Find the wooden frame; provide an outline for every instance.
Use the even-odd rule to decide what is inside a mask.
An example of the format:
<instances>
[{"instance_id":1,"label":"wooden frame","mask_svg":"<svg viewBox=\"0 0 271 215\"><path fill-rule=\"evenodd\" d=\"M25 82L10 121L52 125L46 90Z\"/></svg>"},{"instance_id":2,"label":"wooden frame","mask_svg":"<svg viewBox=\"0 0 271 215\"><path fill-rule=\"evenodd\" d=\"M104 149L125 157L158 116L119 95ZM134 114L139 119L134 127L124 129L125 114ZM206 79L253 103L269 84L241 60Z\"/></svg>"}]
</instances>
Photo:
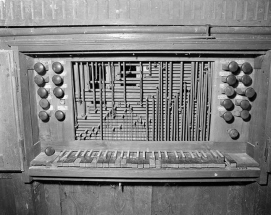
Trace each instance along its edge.
<instances>
[{"instance_id":1,"label":"wooden frame","mask_svg":"<svg viewBox=\"0 0 271 215\"><path fill-rule=\"evenodd\" d=\"M71 42L71 35L63 35L65 31L61 31L57 34L51 33L37 37L33 35L9 37L8 34L2 38L5 43L11 46L15 53L15 61L21 70L20 75L21 79L20 84L22 91L22 95L26 95L28 89L24 88L29 84L24 81L23 75L27 68L24 62L30 62L31 66L34 62L28 56L33 56L38 55L42 56L63 54L63 56L71 54L80 54L85 55L92 54L97 55L105 53L121 53L125 54L142 53L157 53L161 52L172 55L173 54L182 55L191 54L191 59L195 55L208 54L210 55L221 54L223 49L223 54L227 53L232 55L241 54L251 56L258 56L262 54L271 47L270 39L267 35L263 40L260 36L256 37L248 35L246 38L239 39L233 35L219 34L214 38L208 38L210 35L198 37L193 34L184 34L168 35L167 31L163 31L157 35L149 32L147 27L140 28L138 32L124 33L117 33L117 31L126 31L127 27L115 27L115 32L107 33L109 32L101 33L99 28L88 28L92 32L87 35L78 35L72 36L73 40ZM37 154L47 146L53 146L60 150L66 147L73 149L78 146L70 144L70 143L60 147L57 143L44 143L40 146L36 136L30 135L28 131L33 129L30 124L31 120L24 120L31 116L31 109L36 108L32 106L27 111L25 107L22 107L24 123L24 142L26 162L23 163L27 172L31 161ZM247 153L261 163L261 183L265 183L266 173L267 171L265 161L262 161L261 155L266 150L264 145L265 139L262 128L255 127L251 130L249 144L243 144L240 151L244 151L247 147ZM44 170L48 176L52 176L57 180L69 180L65 177L70 177L70 181L74 179L71 175L75 173L52 171L45 168ZM246 180L241 170L237 172L238 177L230 179L226 177L230 176L234 176L235 172L229 172L217 181ZM46 176L38 169L32 168L29 173L38 180L42 180L41 175L45 180ZM259 103L264 102L266 94L268 94L268 83L265 81L266 87L259 88L261 95L259 98ZM186 176L194 178L203 177L209 178L208 174L204 176L204 172L201 174L190 173ZM267 80L269 76L269 72L261 73L259 81ZM247 180L255 180L258 176L258 170L253 170L252 178ZM266 105L254 111L260 113L267 110ZM270 64L263 64L265 72L270 68ZM32 102L26 97L22 101L31 105ZM264 126L268 123L261 115ZM101 176L100 170L97 170L97 177ZM173 26L171 31L179 32ZM268 54L263 59L269 59ZM122 177L126 174L121 171ZM157 32L159 32L160 27L157 27ZM74 172L80 173L81 169ZM187 181L187 179L179 180L182 181ZM84 176L88 177L89 173ZM90 178L87 180L95 180Z\"/></svg>"}]
</instances>

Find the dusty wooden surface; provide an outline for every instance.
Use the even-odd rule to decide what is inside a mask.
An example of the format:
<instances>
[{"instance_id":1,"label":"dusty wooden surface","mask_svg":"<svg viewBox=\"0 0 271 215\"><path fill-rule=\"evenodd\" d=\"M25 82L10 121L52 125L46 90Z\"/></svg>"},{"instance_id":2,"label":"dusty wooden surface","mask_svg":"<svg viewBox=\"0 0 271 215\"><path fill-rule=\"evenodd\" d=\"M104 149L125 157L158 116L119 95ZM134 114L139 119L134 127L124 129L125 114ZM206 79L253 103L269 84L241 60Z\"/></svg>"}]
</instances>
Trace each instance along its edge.
<instances>
[{"instance_id":1,"label":"dusty wooden surface","mask_svg":"<svg viewBox=\"0 0 271 215\"><path fill-rule=\"evenodd\" d=\"M16 74L13 67L12 60L12 52L8 51L0 51L0 78L3 83L1 83L0 88L1 95L0 96L0 117L1 121L0 126L0 153L2 156L0 164L0 170L20 170L21 168L20 162L19 135L19 129L17 107L16 97L15 86Z\"/></svg>"},{"instance_id":2,"label":"dusty wooden surface","mask_svg":"<svg viewBox=\"0 0 271 215\"><path fill-rule=\"evenodd\" d=\"M74 1L62 0L19 0L17 1L11 0L0 1L0 26L35 26L39 25L43 26L54 25L129 25L198 25L203 24L233 26L270 26L270 5L268 0L264 0L236 1L232 0L228 1L218 0L214 1L202 0L196 0L192 1L188 0L173 0L169 1L163 0L139 0L141 1L131 0L127 1L123 0L78 0Z\"/></svg>"},{"instance_id":3,"label":"dusty wooden surface","mask_svg":"<svg viewBox=\"0 0 271 215\"><path fill-rule=\"evenodd\" d=\"M144 214L149 215L188 214L244 214L248 215L259 214L270 214L271 208L271 180L269 177L269 186L260 186L256 183L248 184L220 184L216 183L164 184L126 184L120 189L118 184L88 183L63 182L45 183L41 183L35 182L29 185L23 183L21 174L6 174L0 181L0 215L25 214L38 214L42 215L53 214L61 214L65 215L76 214L93 214L97 215L114 214Z\"/></svg>"}]
</instances>

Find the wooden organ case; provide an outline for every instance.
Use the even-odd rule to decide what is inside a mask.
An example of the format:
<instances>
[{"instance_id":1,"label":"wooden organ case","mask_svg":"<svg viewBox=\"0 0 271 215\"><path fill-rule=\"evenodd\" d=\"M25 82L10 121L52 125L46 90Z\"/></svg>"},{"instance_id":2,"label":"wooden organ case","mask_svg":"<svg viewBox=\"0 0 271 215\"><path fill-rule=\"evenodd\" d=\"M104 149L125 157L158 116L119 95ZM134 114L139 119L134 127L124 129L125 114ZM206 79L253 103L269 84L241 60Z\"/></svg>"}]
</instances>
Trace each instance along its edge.
<instances>
[{"instance_id":1,"label":"wooden organ case","mask_svg":"<svg viewBox=\"0 0 271 215\"><path fill-rule=\"evenodd\" d=\"M190 25L188 20L186 26L174 26L164 20L163 25L154 26L156 21L144 22L134 26L116 21L109 26L100 26L95 25L86 27L61 27L29 29L2 29L2 46L5 51L1 51L2 70L1 99L1 118L16 132L10 133L9 128L4 127L1 132L6 135L0 151L0 171L24 171L30 180L65 180L88 181L141 182L210 182L257 181L262 184L266 183L267 174L270 170L269 150L270 146L270 99L271 85L269 85L271 55L270 30L268 23L269 18L263 17L267 23L265 28L254 23L252 27L237 27L215 26L203 24L204 20L196 26ZM101 25L106 19L96 17ZM8 100L9 106L4 105Z\"/></svg>"}]
</instances>

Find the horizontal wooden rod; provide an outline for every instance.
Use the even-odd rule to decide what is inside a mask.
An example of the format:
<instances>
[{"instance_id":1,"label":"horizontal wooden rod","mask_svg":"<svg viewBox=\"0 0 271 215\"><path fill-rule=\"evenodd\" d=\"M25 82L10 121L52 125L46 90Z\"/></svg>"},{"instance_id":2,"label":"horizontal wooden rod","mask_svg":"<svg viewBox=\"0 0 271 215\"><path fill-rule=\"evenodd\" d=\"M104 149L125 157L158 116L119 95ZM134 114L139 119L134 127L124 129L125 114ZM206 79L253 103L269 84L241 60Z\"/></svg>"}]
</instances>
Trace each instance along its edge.
<instances>
[{"instance_id":1,"label":"horizontal wooden rod","mask_svg":"<svg viewBox=\"0 0 271 215\"><path fill-rule=\"evenodd\" d=\"M120 26L104 26L99 27L95 26L92 27L88 26L85 27L41 27L35 28L31 27L17 28L10 28L8 27L0 28L0 37L19 36L26 36L49 35L59 35L82 34L121 34L126 33L131 34L135 34L139 33L148 34L185 34L208 36L216 34L239 34L262 35L271 35L271 27L239 27L205 26Z\"/></svg>"}]
</instances>

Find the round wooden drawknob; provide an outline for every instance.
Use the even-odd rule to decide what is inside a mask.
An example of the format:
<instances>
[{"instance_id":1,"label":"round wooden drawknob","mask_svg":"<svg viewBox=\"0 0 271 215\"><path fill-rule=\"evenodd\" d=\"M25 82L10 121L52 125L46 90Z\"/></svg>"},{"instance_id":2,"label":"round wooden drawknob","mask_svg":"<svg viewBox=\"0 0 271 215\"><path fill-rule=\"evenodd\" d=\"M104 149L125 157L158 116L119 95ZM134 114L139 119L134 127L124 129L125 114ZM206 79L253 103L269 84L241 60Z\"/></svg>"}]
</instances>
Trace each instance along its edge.
<instances>
[{"instance_id":1,"label":"round wooden drawknob","mask_svg":"<svg viewBox=\"0 0 271 215\"><path fill-rule=\"evenodd\" d=\"M65 113L63 111L59 110L55 112L55 116L58 121L64 121L65 117Z\"/></svg>"},{"instance_id":2,"label":"round wooden drawknob","mask_svg":"<svg viewBox=\"0 0 271 215\"><path fill-rule=\"evenodd\" d=\"M229 99L226 99L220 102L220 104L224 107L225 107L226 110L230 110L234 108L234 106L233 102Z\"/></svg>"},{"instance_id":3,"label":"round wooden drawknob","mask_svg":"<svg viewBox=\"0 0 271 215\"><path fill-rule=\"evenodd\" d=\"M229 136L233 139L238 139L239 137L239 132L235 129L230 129L228 130Z\"/></svg>"},{"instance_id":4,"label":"round wooden drawknob","mask_svg":"<svg viewBox=\"0 0 271 215\"><path fill-rule=\"evenodd\" d=\"M232 113L228 111L226 111L222 116L223 119L227 122L231 122L233 119L234 118Z\"/></svg>"},{"instance_id":5,"label":"round wooden drawknob","mask_svg":"<svg viewBox=\"0 0 271 215\"><path fill-rule=\"evenodd\" d=\"M44 65L42 63L38 62L34 65L34 70L40 75L44 75L46 73L46 69Z\"/></svg>"},{"instance_id":6,"label":"round wooden drawknob","mask_svg":"<svg viewBox=\"0 0 271 215\"><path fill-rule=\"evenodd\" d=\"M55 88L54 88L53 92L56 97L60 99L64 97L64 92L62 88L58 87L57 87Z\"/></svg>"},{"instance_id":7,"label":"round wooden drawknob","mask_svg":"<svg viewBox=\"0 0 271 215\"><path fill-rule=\"evenodd\" d=\"M239 67L237 63L238 62L232 61L231 61L228 66L229 70L230 71L234 73L235 71L236 73Z\"/></svg>"},{"instance_id":8,"label":"round wooden drawknob","mask_svg":"<svg viewBox=\"0 0 271 215\"><path fill-rule=\"evenodd\" d=\"M47 156L51 156L55 153L55 149L52 147L48 147L45 149L45 153Z\"/></svg>"},{"instance_id":9,"label":"round wooden drawknob","mask_svg":"<svg viewBox=\"0 0 271 215\"><path fill-rule=\"evenodd\" d=\"M246 62L242 64L241 69L245 74L251 74L253 70L253 69L250 63Z\"/></svg>"},{"instance_id":10,"label":"round wooden drawknob","mask_svg":"<svg viewBox=\"0 0 271 215\"><path fill-rule=\"evenodd\" d=\"M48 92L45 88L41 87L42 88L39 88L37 92L40 97L43 98L47 98L48 96Z\"/></svg>"},{"instance_id":11,"label":"round wooden drawknob","mask_svg":"<svg viewBox=\"0 0 271 215\"><path fill-rule=\"evenodd\" d=\"M40 119L44 122L48 122L49 120L49 114L45 111L40 111L38 115Z\"/></svg>"},{"instance_id":12,"label":"round wooden drawknob","mask_svg":"<svg viewBox=\"0 0 271 215\"><path fill-rule=\"evenodd\" d=\"M52 68L55 73L59 74L63 72L63 65L59 62L55 62L52 64Z\"/></svg>"},{"instance_id":13,"label":"round wooden drawknob","mask_svg":"<svg viewBox=\"0 0 271 215\"><path fill-rule=\"evenodd\" d=\"M57 86L59 86L63 84L63 78L59 75L54 75L52 78L53 83Z\"/></svg>"}]
</instances>

